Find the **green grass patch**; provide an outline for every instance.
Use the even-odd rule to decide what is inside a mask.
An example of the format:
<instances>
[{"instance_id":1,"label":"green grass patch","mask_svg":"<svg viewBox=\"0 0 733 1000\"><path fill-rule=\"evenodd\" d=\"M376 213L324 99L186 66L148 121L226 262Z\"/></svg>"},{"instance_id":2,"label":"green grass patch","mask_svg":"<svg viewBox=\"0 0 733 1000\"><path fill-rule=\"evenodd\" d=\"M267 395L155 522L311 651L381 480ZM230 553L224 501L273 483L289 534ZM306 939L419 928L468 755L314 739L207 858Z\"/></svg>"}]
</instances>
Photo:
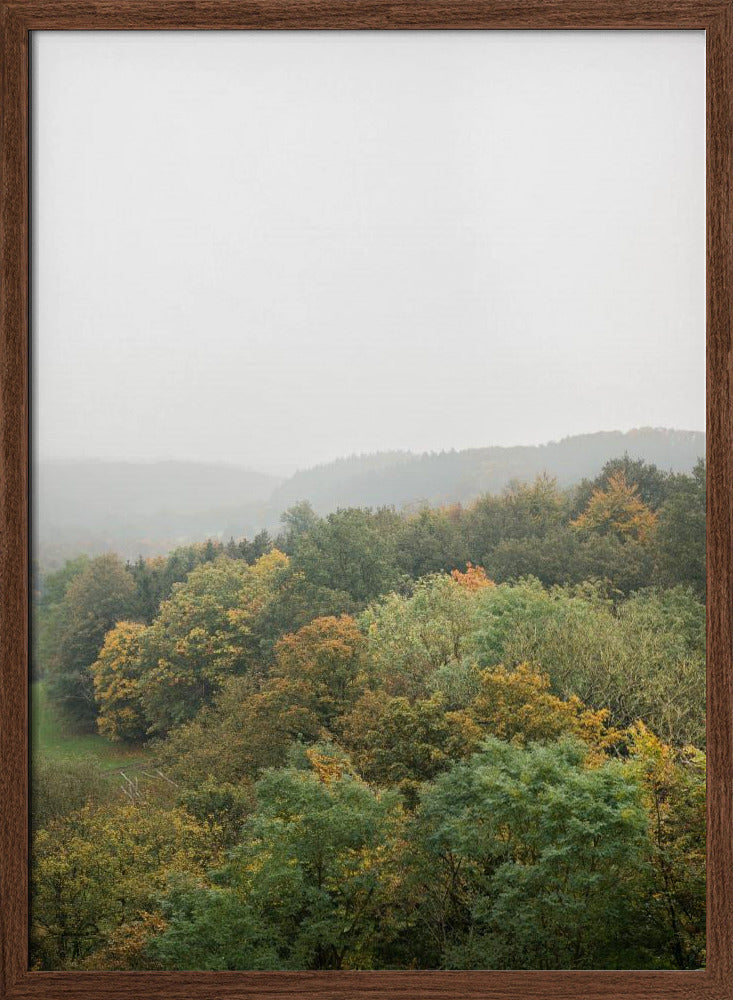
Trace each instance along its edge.
<instances>
[{"instance_id":1,"label":"green grass patch","mask_svg":"<svg viewBox=\"0 0 733 1000\"><path fill-rule=\"evenodd\" d=\"M103 770L115 771L148 763L151 759L149 752L142 747L128 747L112 742L98 734L77 734L69 731L49 700L43 682L38 680L31 685L31 751L33 755L40 754L55 760L68 759L95 759Z\"/></svg>"}]
</instances>

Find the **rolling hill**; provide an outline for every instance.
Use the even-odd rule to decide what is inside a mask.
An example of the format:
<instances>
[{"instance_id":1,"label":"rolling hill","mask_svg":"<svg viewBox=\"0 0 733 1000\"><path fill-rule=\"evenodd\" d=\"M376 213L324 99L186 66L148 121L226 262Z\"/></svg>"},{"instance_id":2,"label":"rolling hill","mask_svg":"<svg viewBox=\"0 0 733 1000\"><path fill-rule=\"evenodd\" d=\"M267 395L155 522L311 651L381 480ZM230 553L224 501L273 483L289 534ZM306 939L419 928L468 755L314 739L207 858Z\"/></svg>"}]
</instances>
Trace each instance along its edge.
<instances>
[{"instance_id":1,"label":"rolling hill","mask_svg":"<svg viewBox=\"0 0 733 1000\"><path fill-rule=\"evenodd\" d=\"M559 441L537 446L493 447L417 455L404 452L390 452L369 456L356 456L299 472L276 488L269 503L280 511L305 498L322 514L341 506L419 505L470 501L483 493L500 491L512 480L530 480L544 471L556 477L561 487L571 486L584 478L594 477L608 460L625 454L653 463L665 470L690 471L697 460L705 455L705 434L697 432L645 428L626 432L605 432L569 437Z\"/></svg>"},{"instance_id":2,"label":"rolling hill","mask_svg":"<svg viewBox=\"0 0 733 1000\"><path fill-rule=\"evenodd\" d=\"M466 503L486 492L500 492L511 480L529 480L544 472L556 477L562 488L595 476L609 459L627 454L653 463L665 470L688 472L705 453L704 433L643 427L626 433L614 431L575 436L537 446L491 447L423 454L395 451L349 457L297 472L286 480L233 465L178 462L135 463L104 461L57 461L41 463L34 474L36 556L43 566L53 566L80 552L97 553L113 549L128 558L164 553L174 546L195 540L249 536L261 529L277 530L281 513L298 501L308 500L321 515L343 506L378 506L413 507L425 504Z\"/></svg>"}]
</instances>

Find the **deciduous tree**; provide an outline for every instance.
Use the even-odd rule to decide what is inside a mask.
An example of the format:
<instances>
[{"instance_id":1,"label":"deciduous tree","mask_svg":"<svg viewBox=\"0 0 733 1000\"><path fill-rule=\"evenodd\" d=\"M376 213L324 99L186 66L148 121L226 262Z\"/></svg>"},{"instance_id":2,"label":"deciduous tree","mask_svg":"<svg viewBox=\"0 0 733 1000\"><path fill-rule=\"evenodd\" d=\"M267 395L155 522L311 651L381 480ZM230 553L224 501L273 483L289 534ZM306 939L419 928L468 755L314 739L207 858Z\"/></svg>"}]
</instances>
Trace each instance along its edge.
<instances>
[{"instance_id":1,"label":"deciduous tree","mask_svg":"<svg viewBox=\"0 0 733 1000\"><path fill-rule=\"evenodd\" d=\"M146 626L133 622L120 622L107 633L101 650L91 669L99 714L97 721L99 731L114 741L133 743L140 742L146 737L147 725L140 699L140 680L142 671L141 654L141 639L146 630Z\"/></svg>"},{"instance_id":2,"label":"deciduous tree","mask_svg":"<svg viewBox=\"0 0 733 1000\"><path fill-rule=\"evenodd\" d=\"M574 527L583 532L612 533L623 539L629 538L642 542L648 541L652 535L657 523L657 515L641 500L636 483L629 484L623 471L620 470L609 475L606 489L595 489L585 509L573 523Z\"/></svg>"},{"instance_id":3,"label":"deciduous tree","mask_svg":"<svg viewBox=\"0 0 733 1000\"><path fill-rule=\"evenodd\" d=\"M337 617L320 617L295 632L280 639L275 648L275 661L271 671L272 677L280 677L306 686L312 693L312 704L325 725L329 725L334 717L343 713L354 701L368 681L368 663L366 655L366 641L355 620L348 615Z\"/></svg>"},{"instance_id":4,"label":"deciduous tree","mask_svg":"<svg viewBox=\"0 0 733 1000\"><path fill-rule=\"evenodd\" d=\"M131 616L135 607L135 585L131 574L115 555L103 555L89 561L68 585L59 609L53 654L48 663L48 690L51 700L75 726L82 730L94 728L97 712L91 667L97 658L107 632L118 622Z\"/></svg>"}]
</instances>

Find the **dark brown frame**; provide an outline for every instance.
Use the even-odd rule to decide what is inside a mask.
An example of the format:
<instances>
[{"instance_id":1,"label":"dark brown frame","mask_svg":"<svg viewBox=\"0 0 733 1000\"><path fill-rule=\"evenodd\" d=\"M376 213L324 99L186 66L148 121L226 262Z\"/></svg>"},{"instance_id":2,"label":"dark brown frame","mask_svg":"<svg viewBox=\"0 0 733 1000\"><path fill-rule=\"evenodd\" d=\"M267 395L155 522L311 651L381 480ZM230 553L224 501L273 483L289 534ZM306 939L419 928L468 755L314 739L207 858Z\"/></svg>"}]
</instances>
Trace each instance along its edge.
<instances>
[{"instance_id":1,"label":"dark brown frame","mask_svg":"<svg viewBox=\"0 0 733 1000\"><path fill-rule=\"evenodd\" d=\"M2 81L0 185L0 697L0 998L169 998L311 998L317 1000L396 998L576 999L581 1000L688 998L714 1000L733 997L733 582L733 393L733 344L731 322L733 299L733 0L158 0L0 0ZM28 688L29 542L28 538L29 248L29 31L40 30L165 29L705 29L707 59L707 393L708 529L708 965L699 972L316 972L170 973L148 972L29 972L28 965Z\"/></svg>"}]
</instances>

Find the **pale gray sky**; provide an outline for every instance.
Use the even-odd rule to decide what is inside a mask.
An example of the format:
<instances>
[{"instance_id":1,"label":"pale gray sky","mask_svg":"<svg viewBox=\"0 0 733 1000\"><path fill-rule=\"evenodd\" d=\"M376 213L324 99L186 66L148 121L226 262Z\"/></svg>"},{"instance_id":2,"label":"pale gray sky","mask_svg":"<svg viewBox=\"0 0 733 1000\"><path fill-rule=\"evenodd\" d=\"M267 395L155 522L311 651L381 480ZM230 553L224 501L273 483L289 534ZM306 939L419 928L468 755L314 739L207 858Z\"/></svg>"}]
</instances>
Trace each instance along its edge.
<instances>
[{"instance_id":1,"label":"pale gray sky","mask_svg":"<svg viewBox=\"0 0 733 1000\"><path fill-rule=\"evenodd\" d=\"M420 451L545 441L581 432L647 425L704 429L705 227L705 45L703 32L200 33L41 33L33 40L34 310L37 455L44 457L171 458L220 460L279 473L355 452L402 448Z\"/></svg>"}]
</instances>

